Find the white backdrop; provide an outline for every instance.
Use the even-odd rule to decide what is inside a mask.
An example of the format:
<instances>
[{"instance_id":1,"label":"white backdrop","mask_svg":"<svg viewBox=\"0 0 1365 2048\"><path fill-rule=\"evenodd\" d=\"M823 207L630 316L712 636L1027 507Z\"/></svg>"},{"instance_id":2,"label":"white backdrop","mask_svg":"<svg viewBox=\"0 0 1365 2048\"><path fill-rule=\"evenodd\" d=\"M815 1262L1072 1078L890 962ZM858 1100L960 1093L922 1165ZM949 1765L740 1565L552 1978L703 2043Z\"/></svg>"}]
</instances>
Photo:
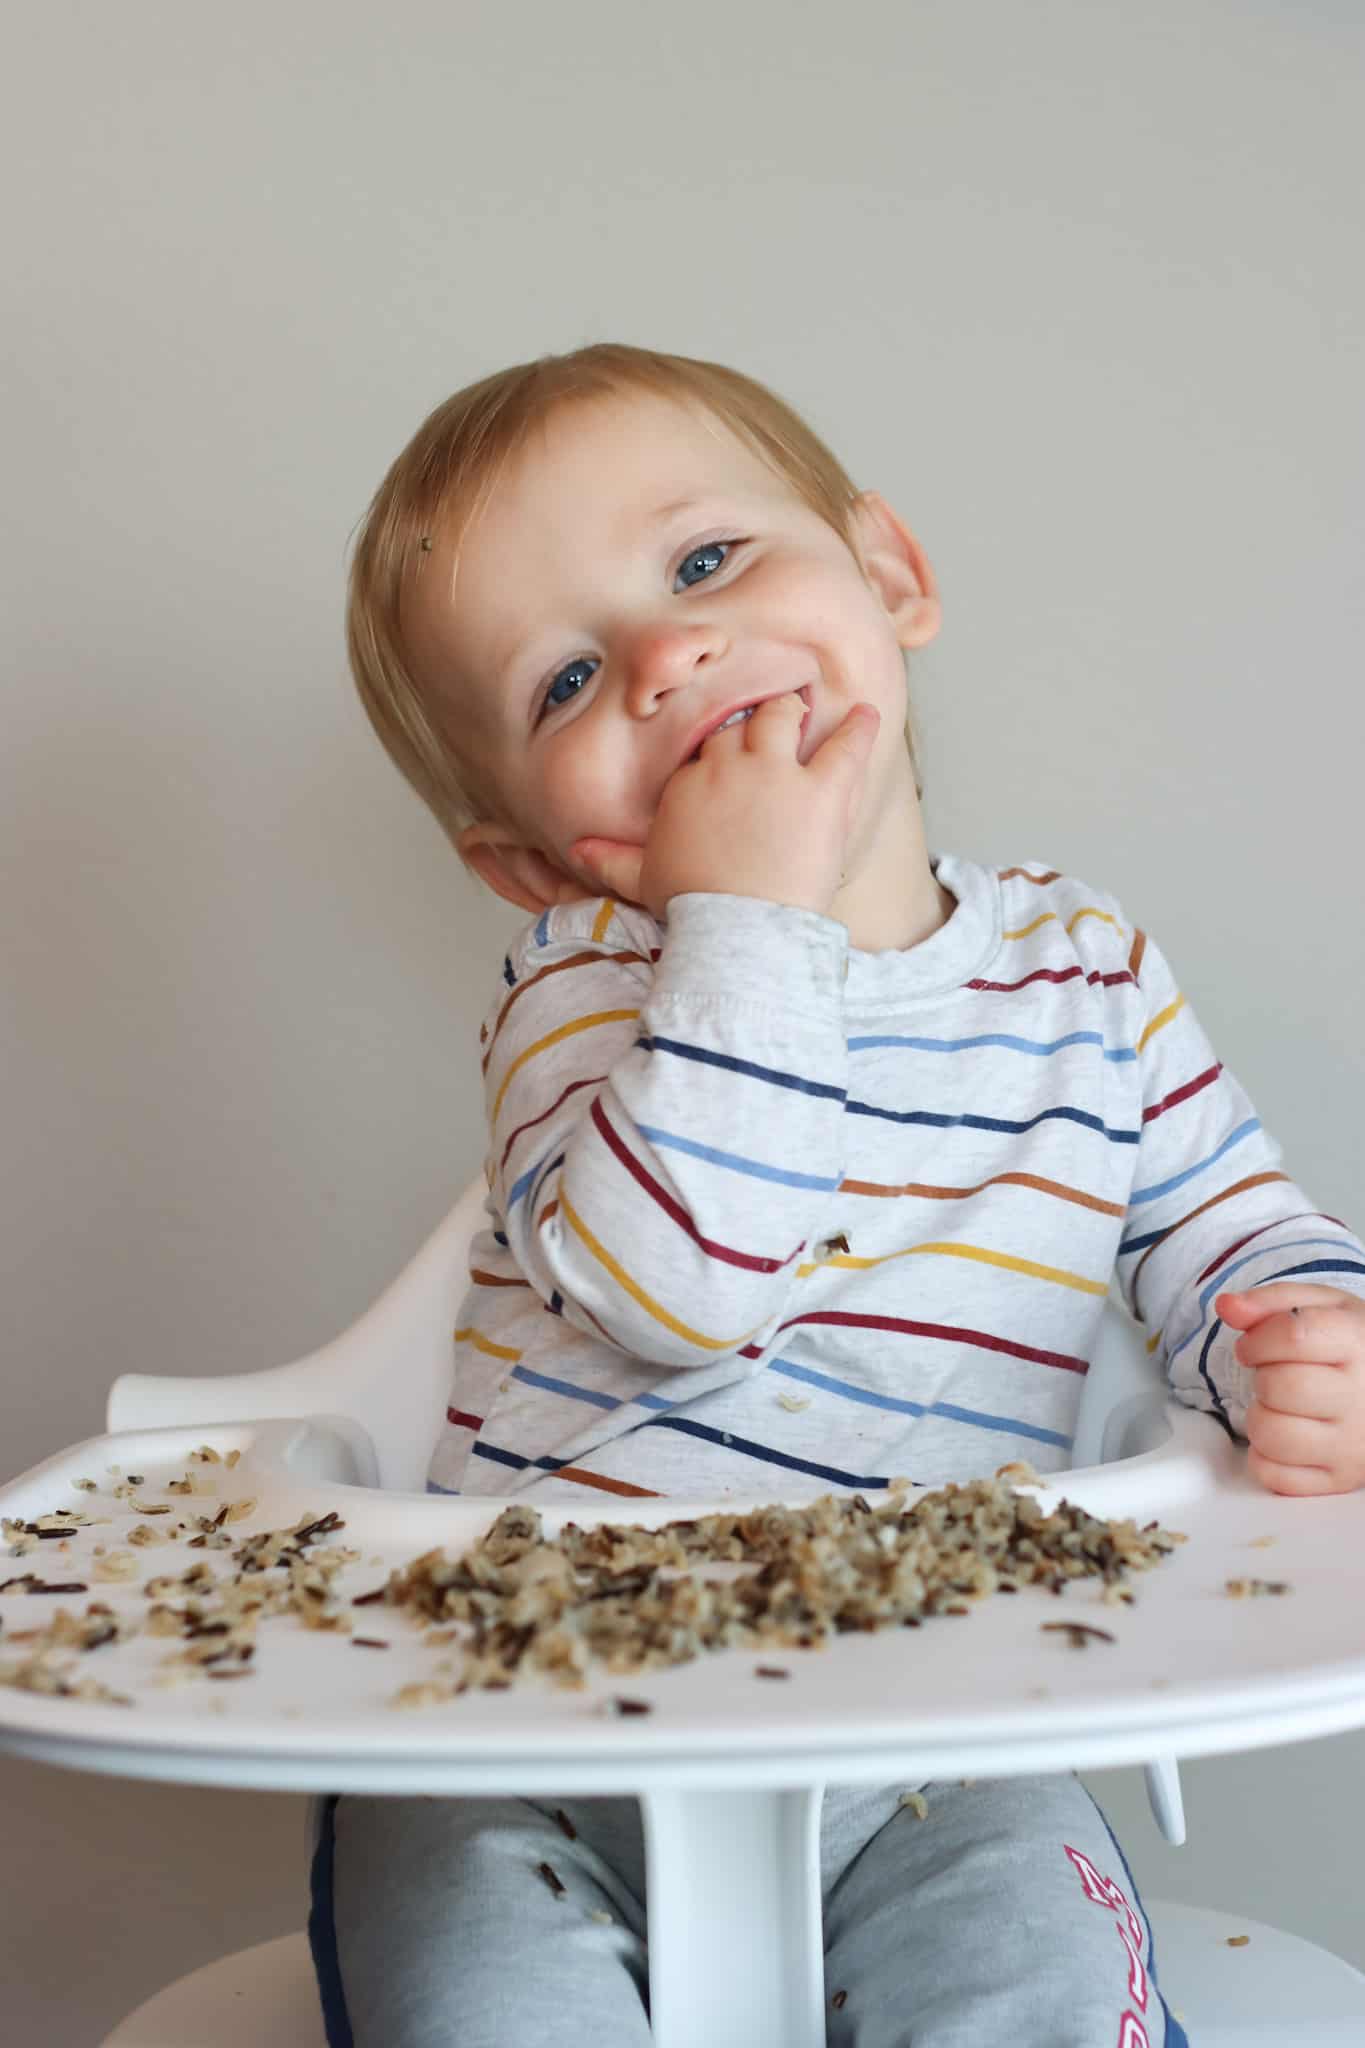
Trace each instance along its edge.
<instances>
[{"instance_id":1,"label":"white backdrop","mask_svg":"<svg viewBox=\"0 0 1365 2048\"><path fill-rule=\"evenodd\" d=\"M432 1226L481 1156L476 1030L515 913L483 900L369 734L345 676L340 620L348 539L389 459L440 397L503 363L608 337L729 360L774 384L920 532L944 587L945 632L914 670L927 754L929 843L986 861L1043 859L1112 890L1169 954L1209 1032L1319 1206L1362 1227L1361 650L1364 29L1349 0L1058 0L851 0L836 9L771 0L707 9L594 0L556 6L55 0L12 16L0 102L4 246L3 722L0 726L0 1320L6 1376L0 1479L103 1427L104 1391L120 1370L235 1372L301 1355L350 1322ZM175 1971L305 1918L302 1801L104 1783L5 1761L7 1895L0 1913L0 1980L14 2037L84 2044ZM1168 1852L1145 1819L1135 1773L1095 1777L1145 1887L1282 1923L1365 1964L1356 1861L1365 1735L1187 1767L1191 1846Z\"/></svg>"}]
</instances>

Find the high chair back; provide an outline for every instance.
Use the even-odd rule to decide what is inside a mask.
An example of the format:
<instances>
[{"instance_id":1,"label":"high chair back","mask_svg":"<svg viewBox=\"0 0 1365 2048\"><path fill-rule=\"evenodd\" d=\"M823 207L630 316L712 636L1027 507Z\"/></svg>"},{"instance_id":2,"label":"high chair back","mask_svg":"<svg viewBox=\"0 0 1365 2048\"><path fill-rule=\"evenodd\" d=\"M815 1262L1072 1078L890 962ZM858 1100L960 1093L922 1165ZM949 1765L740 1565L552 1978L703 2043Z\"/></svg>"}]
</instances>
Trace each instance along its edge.
<instances>
[{"instance_id":1,"label":"high chair back","mask_svg":"<svg viewBox=\"0 0 1365 2048\"><path fill-rule=\"evenodd\" d=\"M484 1219L485 1180L480 1174L468 1186L412 1259L368 1309L334 1340L291 1364L235 1375L208 1377L125 1374L115 1380L108 1395L106 1428L110 1433L166 1425L339 1414L360 1422L374 1445L376 1468L369 1481L389 1491L424 1492L426 1471L450 1395L455 1317L468 1280L470 1246Z\"/></svg>"}]
</instances>

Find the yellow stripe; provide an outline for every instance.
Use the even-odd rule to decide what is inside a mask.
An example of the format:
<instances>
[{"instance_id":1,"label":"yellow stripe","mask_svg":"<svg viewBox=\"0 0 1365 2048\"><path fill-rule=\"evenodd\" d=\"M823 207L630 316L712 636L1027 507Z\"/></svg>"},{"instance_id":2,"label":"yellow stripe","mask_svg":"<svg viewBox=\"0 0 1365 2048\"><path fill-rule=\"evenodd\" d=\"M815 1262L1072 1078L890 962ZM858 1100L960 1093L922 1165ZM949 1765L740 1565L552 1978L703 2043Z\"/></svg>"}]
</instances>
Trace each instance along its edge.
<instances>
[{"instance_id":1,"label":"yellow stripe","mask_svg":"<svg viewBox=\"0 0 1365 2048\"><path fill-rule=\"evenodd\" d=\"M560 1210L587 1247L623 1289L656 1320L676 1334L706 1350L721 1352L732 1350L749 1341L754 1331L735 1339L717 1340L706 1337L682 1323L645 1293L595 1237L574 1210L561 1185Z\"/></svg>"},{"instance_id":2,"label":"yellow stripe","mask_svg":"<svg viewBox=\"0 0 1365 2048\"><path fill-rule=\"evenodd\" d=\"M1173 1019L1185 1005L1184 993L1179 993L1173 1002L1149 1021L1137 1044L1137 1051L1140 1056L1150 1039Z\"/></svg>"},{"instance_id":3,"label":"yellow stripe","mask_svg":"<svg viewBox=\"0 0 1365 2048\"><path fill-rule=\"evenodd\" d=\"M594 923L591 936L595 943L603 940L610 925L616 907L613 900L606 899Z\"/></svg>"},{"instance_id":4,"label":"yellow stripe","mask_svg":"<svg viewBox=\"0 0 1365 2048\"><path fill-rule=\"evenodd\" d=\"M1123 927L1111 914L1104 912L1097 907L1087 906L1077 911L1066 927L1069 937L1081 920L1087 917L1096 917L1109 924L1122 935Z\"/></svg>"},{"instance_id":5,"label":"yellow stripe","mask_svg":"<svg viewBox=\"0 0 1365 2048\"><path fill-rule=\"evenodd\" d=\"M471 1325L461 1329L456 1329L454 1333L456 1342L469 1341L478 1350L492 1357L513 1362L519 1361L522 1355L521 1350L494 1344Z\"/></svg>"},{"instance_id":6,"label":"yellow stripe","mask_svg":"<svg viewBox=\"0 0 1365 2048\"><path fill-rule=\"evenodd\" d=\"M799 1278L826 1267L867 1269L897 1258L919 1254L936 1254L963 1258L1042 1279L1088 1294L1103 1295L1108 1292L1108 1283L1089 1280L1078 1274L976 1246L947 1242L930 1242L912 1246L875 1258L861 1258L850 1255L835 1255L822 1261L803 1264L796 1269Z\"/></svg>"},{"instance_id":7,"label":"yellow stripe","mask_svg":"<svg viewBox=\"0 0 1365 2048\"><path fill-rule=\"evenodd\" d=\"M568 1022L527 1048L509 1067L497 1096L491 1116L496 1121L509 1085L520 1068L537 1055L554 1045L582 1031L606 1024L637 1018L640 1013L638 1007L593 1014Z\"/></svg>"},{"instance_id":8,"label":"yellow stripe","mask_svg":"<svg viewBox=\"0 0 1365 2048\"><path fill-rule=\"evenodd\" d=\"M1109 923L1122 934L1123 928L1113 916L1094 906L1086 906L1078 910L1065 926L1069 937L1081 920L1087 917L1094 917ZM1060 921L1053 911L1041 914L1026 926L1001 933L1004 939L1020 939L1026 937L1049 921Z\"/></svg>"}]
</instances>

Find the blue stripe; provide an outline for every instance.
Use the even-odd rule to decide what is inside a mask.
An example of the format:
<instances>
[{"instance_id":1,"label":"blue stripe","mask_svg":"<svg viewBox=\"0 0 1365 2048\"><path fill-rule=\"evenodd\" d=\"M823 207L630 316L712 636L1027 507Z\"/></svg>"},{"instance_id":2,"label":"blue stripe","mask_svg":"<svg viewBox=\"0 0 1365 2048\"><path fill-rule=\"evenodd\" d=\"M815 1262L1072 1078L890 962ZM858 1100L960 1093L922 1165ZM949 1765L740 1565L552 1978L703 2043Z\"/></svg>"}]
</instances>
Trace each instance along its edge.
<instances>
[{"instance_id":1,"label":"blue stripe","mask_svg":"<svg viewBox=\"0 0 1365 2048\"><path fill-rule=\"evenodd\" d=\"M546 1176L564 1161L565 1154L562 1150L555 1158L537 1163L533 1163L517 1180L509 1192L506 1208L509 1215L511 1210L523 1197L530 1185Z\"/></svg>"},{"instance_id":2,"label":"blue stripe","mask_svg":"<svg viewBox=\"0 0 1365 2048\"><path fill-rule=\"evenodd\" d=\"M1141 1916L1147 1935L1147 1952L1146 1965L1151 1983L1157 1994L1165 2024L1164 2043L1152 2043L1152 2048L1190 2048L1189 2037L1165 2001L1158 1979L1154 1932L1122 1848L1099 1804L1077 1776L1077 1781L1090 1800L1105 1828L1126 1877L1130 1902Z\"/></svg>"},{"instance_id":3,"label":"blue stripe","mask_svg":"<svg viewBox=\"0 0 1365 2048\"><path fill-rule=\"evenodd\" d=\"M664 1051L675 1056L743 1075L811 1096L842 1101L847 1093L844 1089L744 1060L708 1048L657 1036L640 1035L636 1042L637 1047L650 1051Z\"/></svg>"},{"instance_id":4,"label":"blue stripe","mask_svg":"<svg viewBox=\"0 0 1365 2048\"><path fill-rule=\"evenodd\" d=\"M1014 1434L1069 1450L1073 1442L1071 1436L1009 1418L997 1418L942 1402L933 1404L931 1412L941 1416L1005 1434Z\"/></svg>"},{"instance_id":5,"label":"blue stripe","mask_svg":"<svg viewBox=\"0 0 1365 2048\"><path fill-rule=\"evenodd\" d=\"M818 1176L785 1171L745 1157L724 1152L659 1128L641 1124L636 1127L642 1136L661 1148L675 1150L750 1177L769 1182L802 1188L831 1192L840 1187L842 1175Z\"/></svg>"},{"instance_id":6,"label":"blue stripe","mask_svg":"<svg viewBox=\"0 0 1365 2048\"><path fill-rule=\"evenodd\" d=\"M1015 1435L1070 1450L1072 1438L1013 1417L992 1415L941 1402L927 1404L877 1393L789 1360L779 1359L771 1361L767 1369L875 1409L920 1418L930 1414L1004 1434ZM632 1404L659 1411L667 1418L676 1405L661 1396L647 1393L621 1399L517 1364L510 1376L529 1385L611 1412ZM712 1431L712 1435L723 1442L726 1431ZM764 1452L780 1460L782 1453ZM822 1470L802 1465L800 1469Z\"/></svg>"},{"instance_id":7,"label":"blue stripe","mask_svg":"<svg viewBox=\"0 0 1365 2048\"><path fill-rule=\"evenodd\" d=\"M1202 1174L1237 1145L1262 1128L1259 1119L1251 1118L1235 1129L1214 1152L1168 1180L1142 1189L1134 1189L1129 1196L1129 1209L1160 1199Z\"/></svg>"},{"instance_id":8,"label":"blue stripe","mask_svg":"<svg viewBox=\"0 0 1365 2048\"><path fill-rule=\"evenodd\" d=\"M471 1454L520 1470L525 1470L533 1464L543 1469L554 1470L565 1461L553 1461L542 1459L533 1461L523 1456L492 1445L481 1439L472 1446Z\"/></svg>"},{"instance_id":9,"label":"blue stripe","mask_svg":"<svg viewBox=\"0 0 1365 2048\"><path fill-rule=\"evenodd\" d=\"M1007 1034L987 1034L951 1040L906 1036L894 1034L860 1036L847 1040L849 1052L884 1047L902 1047L922 1051L953 1053L978 1047L995 1046L1044 1057L1074 1045L1089 1044L1103 1047L1102 1034L1090 1031L1079 1031L1050 1042L1039 1042ZM1137 1057L1135 1048L1103 1048L1104 1059L1117 1062L1132 1062Z\"/></svg>"},{"instance_id":10,"label":"blue stripe","mask_svg":"<svg viewBox=\"0 0 1365 2048\"><path fill-rule=\"evenodd\" d=\"M339 1795L324 1795L318 1833L310 1868L310 1906L307 1929L328 2048L354 2048L353 2035L345 2000L336 1939L334 1881L335 1839L335 1814Z\"/></svg>"},{"instance_id":11,"label":"blue stripe","mask_svg":"<svg viewBox=\"0 0 1365 2048\"><path fill-rule=\"evenodd\" d=\"M1070 1106L1061 1106L1044 1111L1029 1119L1015 1120L969 1115L955 1115L924 1111L895 1111L849 1098L846 1104L847 1114L867 1116L895 1123L943 1129L955 1128L974 1129L1009 1135L1022 1134L1052 1119L1067 1120L1098 1132L1113 1142L1137 1145L1141 1135L1140 1130L1110 1129L1098 1117Z\"/></svg>"},{"instance_id":12,"label":"blue stripe","mask_svg":"<svg viewBox=\"0 0 1365 2048\"><path fill-rule=\"evenodd\" d=\"M850 1400L892 1412L903 1413L918 1418L928 1415L937 1415L1006 1434L1016 1434L1067 1449L1073 1444L1071 1437L1013 1418L990 1415L938 1401L926 1404L875 1393L788 1360L770 1360L768 1369L818 1387Z\"/></svg>"},{"instance_id":13,"label":"blue stripe","mask_svg":"<svg viewBox=\"0 0 1365 2048\"><path fill-rule=\"evenodd\" d=\"M551 913L551 909L547 908L538 921L535 928L534 943L539 947L543 947L549 942L549 920Z\"/></svg>"},{"instance_id":14,"label":"blue stripe","mask_svg":"<svg viewBox=\"0 0 1365 2048\"><path fill-rule=\"evenodd\" d=\"M677 1416L670 1416L642 1424L641 1428L658 1427L675 1429L721 1447L754 1457L764 1462L856 1488L885 1489L890 1482L888 1477L859 1475L792 1456L751 1440Z\"/></svg>"},{"instance_id":15,"label":"blue stripe","mask_svg":"<svg viewBox=\"0 0 1365 2048\"><path fill-rule=\"evenodd\" d=\"M674 1415L639 1424L640 1428L659 1427L675 1429L728 1449L739 1451L765 1462L855 1488L884 1489L889 1485L888 1477L859 1475L794 1457L749 1440ZM536 1469L554 1473L571 1463L578 1464L593 1452L585 1452L573 1460L544 1457L533 1460L481 1441L473 1445L473 1454L518 1470Z\"/></svg>"},{"instance_id":16,"label":"blue stripe","mask_svg":"<svg viewBox=\"0 0 1365 2048\"><path fill-rule=\"evenodd\" d=\"M621 1399L604 1393L589 1390L535 1371L528 1367L519 1364L513 1368L511 1377L533 1386L564 1395L593 1405L608 1411L614 1411L625 1404Z\"/></svg>"}]
</instances>

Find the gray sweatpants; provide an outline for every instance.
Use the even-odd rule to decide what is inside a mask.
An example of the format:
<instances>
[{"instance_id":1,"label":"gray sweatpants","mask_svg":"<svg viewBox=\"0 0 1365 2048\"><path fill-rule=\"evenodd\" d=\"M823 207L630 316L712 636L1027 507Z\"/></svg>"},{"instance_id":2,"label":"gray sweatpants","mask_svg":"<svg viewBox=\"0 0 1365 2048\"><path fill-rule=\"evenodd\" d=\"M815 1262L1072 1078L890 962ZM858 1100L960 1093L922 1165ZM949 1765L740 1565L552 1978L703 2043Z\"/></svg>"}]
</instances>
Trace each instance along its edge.
<instances>
[{"instance_id":1,"label":"gray sweatpants","mask_svg":"<svg viewBox=\"0 0 1365 2048\"><path fill-rule=\"evenodd\" d=\"M1157 1987L1150 1929L1126 1864L1101 1812L1074 1774L924 1784L926 1818L899 1804L902 1788L827 1787L821 1837L828 2044L833 2048L1189 2048ZM310 1940L330 2048L644 2048L650 2041L643 1830L637 1801L625 1797L563 1800L346 1796L314 1801ZM536 1869L548 1861L567 1892L558 1898ZM577 1832L571 1841L554 1817L558 1807Z\"/></svg>"}]
</instances>

